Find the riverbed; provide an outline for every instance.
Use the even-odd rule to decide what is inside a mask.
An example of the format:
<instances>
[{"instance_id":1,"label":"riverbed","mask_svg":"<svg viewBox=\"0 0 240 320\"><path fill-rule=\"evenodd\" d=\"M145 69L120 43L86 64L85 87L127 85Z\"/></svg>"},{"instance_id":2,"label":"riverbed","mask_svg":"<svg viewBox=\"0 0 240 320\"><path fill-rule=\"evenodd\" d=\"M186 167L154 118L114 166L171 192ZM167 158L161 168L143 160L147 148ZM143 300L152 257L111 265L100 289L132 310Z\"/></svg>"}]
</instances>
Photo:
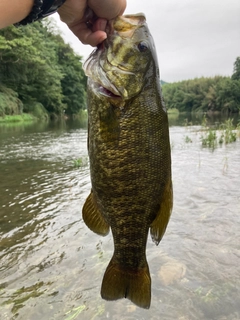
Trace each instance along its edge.
<instances>
[{"instance_id":1,"label":"riverbed","mask_svg":"<svg viewBox=\"0 0 240 320\"><path fill-rule=\"evenodd\" d=\"M240 139L233 143L220 146L214 149L203 148L201 144L201 126L198 119L170 118L170 128L174 198L173 213L165 235L158 247L148 238L147 255L152 281L152 301L149 311L139 308L126 299L110 302L101 299L100 292L102 278L113 251L113 242L111 234L105 237L101 237L91 232L82 221L81 210L84 202L91 188L87 153L87 128L78 122L24 124L17 126L0 126L0 319L48 320L52 319L70 320L74 319L149 320L207 320L240 320L240 184Z\"/></svg>"}]
</instances>

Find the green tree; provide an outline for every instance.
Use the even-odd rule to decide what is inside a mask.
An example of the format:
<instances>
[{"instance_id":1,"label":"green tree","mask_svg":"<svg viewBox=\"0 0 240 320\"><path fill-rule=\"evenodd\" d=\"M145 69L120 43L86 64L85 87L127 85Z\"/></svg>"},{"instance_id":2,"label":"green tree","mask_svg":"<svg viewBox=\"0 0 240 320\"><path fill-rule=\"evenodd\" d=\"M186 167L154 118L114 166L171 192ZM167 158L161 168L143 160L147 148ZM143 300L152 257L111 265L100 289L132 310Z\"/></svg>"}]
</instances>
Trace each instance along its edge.
<instances>
[{"instance_id":1,"label":"green tree","mask_svg":"<svg viewBox=\"0 0 240 320\"><path fill-rule=\"evenodd\" d=\"M35 101L41 102L49 112L54 112L59 113L63 110L61 80L63 76L61 72L60 68L57 64L56 49L56 44L50 41L46 34L45 26L38 22L28 26L17 28L11 26L5 29L1 30L1 54L0 58L2 62L0 71L1 77L0 81L6 86L17 92L20 98L26 106Z\"/></svg>"},{"instance_id":2,"label":"green tree","mask_svg":"<svg viewBox=\"0 0 240 320\"><path fill-rule=\"evenodd\" d=\"M238 80L232 80L229 78L227 78L223 81L219 82L216 89L217 89L217 95L216 102L218 109L219 110L225 113L230 113L239 112L240 110L240 81Z\"/></svg>"},{"instance_id":3,"label":"green tree","mask_svg":"<svg viewBox=\"0 0 240 320\"><path fill-rule=\"evenodd\" d=\"M188 112L195 112L202 111L200 112L217 111L226 113L239 112L240 108L240 80L227 77L217 76L213 78L199 78L191 80L187 80L175 83L167 83L162 86L163 95L168 109L177 108L181 112L187 111ZM238 64L240 61L238 57L235 63L235 71L238 72Z\"/></svg>"},{"instance_id":4,"label":"green tree","mask_svg":"<svg viewBox=\"0 0 240 320\"><path fill-rule=\"evenodd\" d=\"M38 105L43 106L50 113L61 114L65 111L70 114L76 113L81 109L85 107L85 92L86 78L82 69L81 57L75 54L68 44L65 44L58 32L57 27L48 20L37 22L26 26L17 28L13 26L0 30L0 85L11 89L23 103L23 111L27 112L32 111L34 105Z\"/></svg>"},{"instance_id":5,"label":"green tree","mask_svg":"<svg viewBox=\"0 0 240 320\"><path fill-rule=\"evenodd\" d=\"M234 62L234 67L233 71L232 80L240 80L240 57L237 57L235 63Z\"/></svg>"},{"instance_id":6,"label":"green tree","mask_svg":"<svg viewBox=\"0 0 240 320\"><path fill-rule=\"evenodd\" d=\"M86 108L86 77L83 71L81 61L82 57L74 53L73 49L69 45L64 43L60 36L55 36L58 41L58 49L57 47L58 61L60 66L63 74L63 78L61 79L61 83L63 95L63 101L66 107L65 112L68 114L76 114L82 109Z\"/></svg>"}]
</instances>

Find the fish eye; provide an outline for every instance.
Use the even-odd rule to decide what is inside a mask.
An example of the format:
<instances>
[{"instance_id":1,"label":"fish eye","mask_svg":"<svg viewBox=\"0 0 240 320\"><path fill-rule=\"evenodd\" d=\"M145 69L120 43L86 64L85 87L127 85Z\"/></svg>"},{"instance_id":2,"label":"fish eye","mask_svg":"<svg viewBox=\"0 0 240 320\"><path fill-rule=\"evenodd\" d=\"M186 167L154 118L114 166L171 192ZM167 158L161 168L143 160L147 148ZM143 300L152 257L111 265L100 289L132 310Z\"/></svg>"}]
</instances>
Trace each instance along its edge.
<instances>
[{"instance_id":1,"label":"fish eye","mask_svg":"<svg viewBox=\"0 0 240 320\"><path fill-rule=\"evenodd\" d=\"M148 50L148 46L145 44L147 43L141 42L140 43L139 42L137 46L139 51L142 52L146 52Z\"/></svg>"}]
</instances>

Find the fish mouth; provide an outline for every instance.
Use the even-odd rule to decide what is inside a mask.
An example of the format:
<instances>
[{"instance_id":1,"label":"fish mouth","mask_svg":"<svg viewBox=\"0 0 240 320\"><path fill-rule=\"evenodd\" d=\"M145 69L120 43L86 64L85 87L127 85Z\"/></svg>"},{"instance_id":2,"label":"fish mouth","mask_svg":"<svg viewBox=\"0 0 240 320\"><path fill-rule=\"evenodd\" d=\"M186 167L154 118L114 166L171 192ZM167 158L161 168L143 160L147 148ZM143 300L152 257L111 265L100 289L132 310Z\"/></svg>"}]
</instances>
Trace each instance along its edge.
<instances>
[{"instance_id":1,"label":"fish mouth","mask_svg":"<svg viewBox=\"0 0 240 320\"><path fill-rule=\"evenodd\" d=\"M103 44L100 45L89 57L85 62L83 66L84 71L86 75L88 78L88 83L92 90L97 94L99 94L108 97L120 97L120 95L116 87L112 84L111 83L107 77L106 73L103 69L101 65L101 59L104 54L105 50L105 48Z\"/></svg>"},{"instance_id":2,"label":"fish mouth","mask_svg":"<svg viewBox=\"0 0 240 320\"><path fill-rule=\"evenodd\" d=\"M112 66L110 62L108 61L106 52L108 45L108 41L105 40L103 44L93 52L90 56L86 61L83 66L84 71L89 80L89 84L91 88L96 94L110 98L115 99L119 99L126 100L128 95L127 90L122 87L117 87L109 78L109 73L113 72L114 69L117 74L128 74L131 72L126 71L122 68L118 66Z\"/></svg>"},{"instance_id":3,"label":"fish mouth","mask_svg":"<svg viewBox=\"0 0 240 320\"><path fill-rule=\"evenodd\" d=\"M106 97L114 99L122 99L122 98L120 94L117 90L115 87L113 91L113 87L112 83L111 86L110 90L109 88L102 85L102 83L100 83L92 81L91 86L93 90L96 94L99 94Z\"/></svg>"},{"instance_id":4,"label":"fish mouth","mask_svg":"<svg viewBox=\"0 0 240 320\"><path fill-rule=\"evenodd\" d=\"M120 99L125 100L129 99L129 88L125 87L120 77L130 77L134 78L135 73L128 69L122 62L114 63L109 58L108 54L112 47L114 38L115 37L131 38L135 31L141 24L145 23L145 18L144 14L138 14L132 15L121 16L108 22L106 29L107 37L88 58L85 62L83 66L84 71L89 80L90 85L96 94L114 99Z\"/></svg>"}]
</instances>

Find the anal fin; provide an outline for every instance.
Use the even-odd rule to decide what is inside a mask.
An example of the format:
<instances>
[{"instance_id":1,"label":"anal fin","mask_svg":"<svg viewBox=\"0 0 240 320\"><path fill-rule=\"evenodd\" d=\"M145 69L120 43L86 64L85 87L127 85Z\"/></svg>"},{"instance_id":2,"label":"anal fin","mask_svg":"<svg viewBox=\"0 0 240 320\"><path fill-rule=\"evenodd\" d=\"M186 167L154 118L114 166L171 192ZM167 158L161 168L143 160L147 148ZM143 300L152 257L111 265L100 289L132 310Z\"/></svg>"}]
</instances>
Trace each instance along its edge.
<instances>
[{"instance_id":1,"label":"anal fin","mask_svg":"<svg viewBox=\"0 0 240 320\"><path fill-rule=\"evenodd\" d=\"M108 234L109 232L109 226L107 222L105 220L100 211L94 198L93 192L91 192L89 196L87 198L83 207L82 212L82 216L85 223L88 227L89 229L98 234L104 236Z\"/></svg>"}]
</instances>

